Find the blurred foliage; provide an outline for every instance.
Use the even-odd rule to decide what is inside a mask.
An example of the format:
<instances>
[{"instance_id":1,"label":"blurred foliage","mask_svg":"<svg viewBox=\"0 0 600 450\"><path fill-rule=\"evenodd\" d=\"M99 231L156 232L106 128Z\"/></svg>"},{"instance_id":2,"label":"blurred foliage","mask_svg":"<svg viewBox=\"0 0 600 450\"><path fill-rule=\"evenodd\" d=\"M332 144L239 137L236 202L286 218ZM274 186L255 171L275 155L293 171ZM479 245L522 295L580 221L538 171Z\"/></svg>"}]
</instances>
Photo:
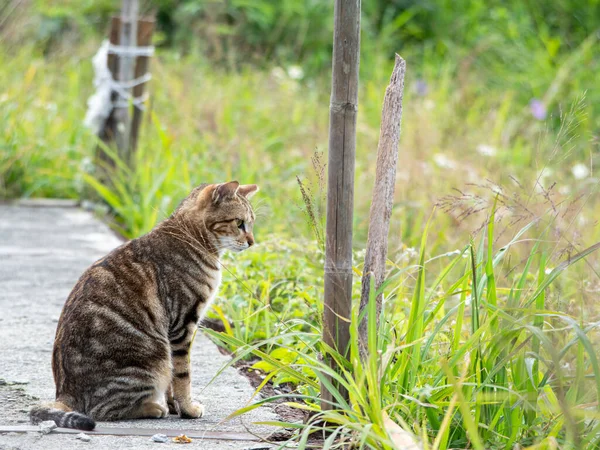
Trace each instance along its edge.
<instances>
[{"instance_id":1,"label":"blurred foliage","mask_svg":"<svg viewBox=\"0 0 600 450\"><path fill-rule=\"evenodd\" d=\"M261 65L276 62L301 62L313 69L318 69L329 63L331 51L332 10L330 2L314 0L286 1L282 2L259 0L201 1L156 0L159 25L165 32L168 43L186 51L201 50L213 60L235 66L249 62Z\"/></svg>"},{"instance_id":2,"label":"blurred foliage","mask_svg":"<svg viewBox=\"0 0 600 450\"><path fill-rule=\"evenodd\" d=\"M363 3L362 26L361 77L367 79L382 78L388 71L394 52L401 53L409 62L411 74L429 80L433 74L425 72L426 67L453 61L453 71L461 86L476 80L479 91L514 89L522 102L541 97L546 105L560 101L564 109L585 90L596 117L600 117L600 90L595 89L595 75L600 69L600 60L596 58L600 25L600 0L560 0L549 2L538 0L473 0L456 2L451 0L373 0ZM155 15L158 25L154 43L181 56L190 55L206 59L213 65L238 70L247 65L264 68L276 66L299 66L298 78L314 78L330 70L334 2L322 0L141 0L141 14ZM110 15L119 13L120 0L56 0L51 2L32 0L24 26L4 37L0 26L0 39L20 45L25 40L32 41L47 54L55 49L68 48L78 41L105 35Z\"/></svg>"},{"instance_id":3,"label":"blurred foliage","mask_svg":"<svg viewBox=\"0 0 600 450\"><path fill-rule=\"evenodd\" d=\"M560 0L549 2L538 0L474 0L457 2L450 0L373 0L362 3L363 43L370 49L389 55L395 52L411 52L416 48L433 48L438 55L453 56L456 50L470 51L474 49L492 56L511 59L506 50L517 45L530 49L542 44L551 58L578 47L586 38L600 29L600 0ZM251 62L260 64L294 62L319 70L329 63L333 22L333 2L324 0L142 0L141 12L156 15L162 43L186 51L202 51L213 60L234 64ZM40 41L55 39L67 30L76 28L83 34L104 29L110 15L119 12L120 0L57 0L50 2L34 0L32 4L33 16L37 18L35 30Z\"/></svg>"}]
</instances>

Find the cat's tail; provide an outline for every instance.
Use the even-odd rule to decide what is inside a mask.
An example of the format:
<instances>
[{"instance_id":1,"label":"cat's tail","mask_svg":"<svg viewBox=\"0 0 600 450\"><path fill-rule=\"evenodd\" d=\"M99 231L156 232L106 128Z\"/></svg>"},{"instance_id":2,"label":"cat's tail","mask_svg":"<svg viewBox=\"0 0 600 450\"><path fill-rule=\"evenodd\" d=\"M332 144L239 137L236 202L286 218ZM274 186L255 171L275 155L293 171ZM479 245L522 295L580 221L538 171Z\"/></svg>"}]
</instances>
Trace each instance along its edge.
<instances>
[{"instance_id":1,"label":"cat's tail","mask_svg":"<svg viewBox=\"0 0 600 450\"><path fill-rule=\"evenodd\" d=\"M89 431L93 430L95 427L95 421L91 418L81 413L73 411L66 405L58 401L50 404L40 405L33 408L29 414L31 423L37 424L43 421L53 420L58 427L79 429Z\"/></svg>"}]
</instances>

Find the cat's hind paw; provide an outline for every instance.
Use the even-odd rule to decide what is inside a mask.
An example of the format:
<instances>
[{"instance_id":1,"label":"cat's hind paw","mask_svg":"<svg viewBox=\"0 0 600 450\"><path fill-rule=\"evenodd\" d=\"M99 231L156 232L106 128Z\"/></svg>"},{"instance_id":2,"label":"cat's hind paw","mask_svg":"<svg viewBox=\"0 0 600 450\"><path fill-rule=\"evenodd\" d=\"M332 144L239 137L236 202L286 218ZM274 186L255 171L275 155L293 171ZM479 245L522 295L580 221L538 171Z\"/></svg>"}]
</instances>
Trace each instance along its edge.
<instances>
[{"instance_id":1,"label":"cat's hind paw","mask_svg":"<svg viewBox=\"0 0 600 450\"><path fill-rule=\"evenodd\" d=\"M168 409L164 406L158 403L154 402L146 402L142 407L140 416L143 418L160 418L168 416Z\"/></svg>"}]
</instances>

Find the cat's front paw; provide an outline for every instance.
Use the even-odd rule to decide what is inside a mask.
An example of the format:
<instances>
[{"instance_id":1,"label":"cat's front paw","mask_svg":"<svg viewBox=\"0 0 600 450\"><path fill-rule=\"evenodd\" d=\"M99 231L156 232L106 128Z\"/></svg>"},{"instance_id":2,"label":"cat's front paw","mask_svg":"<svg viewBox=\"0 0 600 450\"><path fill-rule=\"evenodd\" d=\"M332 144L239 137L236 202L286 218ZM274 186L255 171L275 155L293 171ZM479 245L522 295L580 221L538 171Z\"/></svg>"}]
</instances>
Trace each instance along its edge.
<instances>
[{"instance_id":1,"label":"cat's front paw","mask_svg":"<svg viewBox=\"0 0 600 450\"><path fill-rule=\"evenodd\" d=\"M193 419L202 417L204 413L204 407L202 404L195 402L189 402L179 406L179 417L186 419Z\"/></svg>"}]
</instances>

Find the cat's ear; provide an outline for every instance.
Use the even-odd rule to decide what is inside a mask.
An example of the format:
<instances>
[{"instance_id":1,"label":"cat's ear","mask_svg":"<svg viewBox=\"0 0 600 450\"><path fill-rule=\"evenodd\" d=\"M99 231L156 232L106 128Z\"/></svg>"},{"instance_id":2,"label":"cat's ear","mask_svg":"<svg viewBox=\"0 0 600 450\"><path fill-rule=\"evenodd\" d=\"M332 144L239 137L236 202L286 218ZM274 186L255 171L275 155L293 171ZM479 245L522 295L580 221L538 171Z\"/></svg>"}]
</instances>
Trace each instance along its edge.
<instances>
[{"instance_id":1,"label":"cat's ear","mask_svg":"<svg viewBox=\"0 0 600 450\"><path fill-rule=\"evenodd\" d=\"M253 184L249 185L240 185L237 191L237 194L242 196L248 199L250 198L259 191L259 187Z\"/></svg>"},{"instance_id":2,"label":"cat's ear","mask_svg":"<svg viewBox=\"0 0 600 450\"><path fill-rule=\"evenodd\" d=\"M217 185L213 191L212 196L213 203L217 203L225 199L230 199L234 197L240 185L237 181L233 181L224 183Z\"/></svg>"}]
</instances>

